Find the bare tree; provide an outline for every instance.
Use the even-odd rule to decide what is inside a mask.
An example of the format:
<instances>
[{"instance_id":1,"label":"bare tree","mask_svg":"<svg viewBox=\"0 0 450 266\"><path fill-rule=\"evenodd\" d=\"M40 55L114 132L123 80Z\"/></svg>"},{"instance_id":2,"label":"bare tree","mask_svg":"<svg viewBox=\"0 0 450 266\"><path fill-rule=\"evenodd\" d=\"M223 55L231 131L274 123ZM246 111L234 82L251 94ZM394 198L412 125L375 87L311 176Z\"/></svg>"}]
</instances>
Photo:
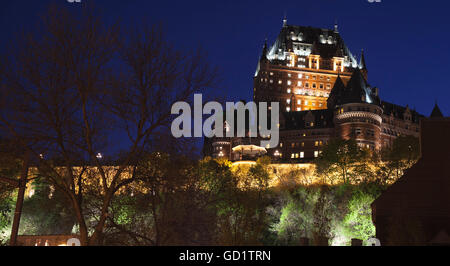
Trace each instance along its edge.
<instances>
[{"instance_id":1,"label":"bare tree","mask_svg":"<svg viewBox=\"0 0 450 266\"><path fill-rule=\"evenodd\" d=\"M37 169L57 188L64 192L70 201L79 225L81 245L97 245L102 243L102 236L112 199L118 191L136 181L135 170L141 154L151 148L158 136L164 133L173 118L170 113L172 104L178 101L189 101L193 93L214 86L216 71L207 64L200 52L186 54L171 47L163 37L162 30L156 27L143 30L120 29L115 25L105 25L92 9L87 9L77 16L67 10L53 7L42 20L43 24L39 31L25 35L9 55L4 56L0 83L4 101L1 107L0 127L18 140L22 146L32 154L34 160L38 160ZM92 225L86 221L84 197L88 192L90 184L95 183L99 180L98 196L100 200L97 221ZM115 158L113 167L97 154L102 151L110 150L116 146L117 138L121 138L120 146L126 146L125 151Z\"/></svg>"}]
</instances>

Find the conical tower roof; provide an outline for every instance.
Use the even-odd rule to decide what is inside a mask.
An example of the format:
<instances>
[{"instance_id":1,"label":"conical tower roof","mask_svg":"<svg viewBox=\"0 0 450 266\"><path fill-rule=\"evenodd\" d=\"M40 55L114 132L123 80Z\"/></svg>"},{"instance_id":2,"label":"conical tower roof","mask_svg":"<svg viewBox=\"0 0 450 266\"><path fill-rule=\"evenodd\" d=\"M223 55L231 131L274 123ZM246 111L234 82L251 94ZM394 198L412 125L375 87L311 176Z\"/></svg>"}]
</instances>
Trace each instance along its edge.
<instances>
[{"instance_id":1,"label":"conical tower roof","mask_svg":"<svg viewBox=\"0 0 450 266\"><path fill-rule=\"evenodd\" d=\"M431 113L430 118L435 118L444 117L440 109L437 104L438 103L436 103Z\"/></svg>"},{"instance_id":2,"label":"conical tower roof","mask_svg":"<svg viewBox=\"0 0 450 266\"><path fill-rule=\"evenodd\" d=\"M359 65L360 69L367 69L366 66L365 58L364 54L364 50L362 48L361 53L361 55Z\"/></svg>"}]
</instances>

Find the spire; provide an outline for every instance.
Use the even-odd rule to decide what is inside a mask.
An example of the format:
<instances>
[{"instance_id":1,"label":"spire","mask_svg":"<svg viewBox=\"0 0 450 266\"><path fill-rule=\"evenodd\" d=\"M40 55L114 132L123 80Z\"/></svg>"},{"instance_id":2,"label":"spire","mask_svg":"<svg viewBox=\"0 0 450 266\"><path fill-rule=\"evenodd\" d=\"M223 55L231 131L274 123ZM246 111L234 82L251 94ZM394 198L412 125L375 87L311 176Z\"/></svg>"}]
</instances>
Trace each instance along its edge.
<instances>
[{"instance_id":1,"label":"spire","mask_svg":"<svg viewBox=\"0 0 450 266\"><path fill-rule=\"evenodd\" d=\"M341 103L341 99L343 98L346 89L344 84L339 73L338 72L338 76L332 89L327 100L327 106L329 109L333 109L336 105L340 105Z\"/></svg>"},{"instance_id":2,"label":"spire","mask_svg":"<svg viewBox=\"0 0 450 266\"><path fill-rule=\"evenodd\" d=\"M261 60L265 59L263 60L267 59L267 38L266 38L264 43L262 52L260 60L261 58Z\"/></svg>"},{"instance_id":3,"label":"spire","mask_svg":"<svg viewBox=\"0 0 450 266\"><path fill-rule=\"evenodd\" d=\"M364 54L364 49L361 49L361 55L359 64L359 68L362 69L366 69L366 66Z\"/></svg>"},{"instance_id":4,"label":"spire","mask_svg":"<svg viewBox=\"0 0 450 266\"><path fill-rule=\"evenodd\" d=\"M430 116L430 118L437 118L444 117L440 109L437 104L437 100Z\"/></svg>"},{"instance_id":5,"label":"spire","mask_svg":"<svg viewBox=\"0 0 450 266\"><path fill-rule=\"evenodd\" d=\"M286 27L287 25L287 20L286 11L284 14L283 23L283 27Z\"/></svg>"},{"instance_id":6,"label":"spire","mask_svg":"<svg viewBox=\"0 0 450 266\"><path fill-rule=\"evenodd\" d=\"M339 73L338 72L338 76L336 80L334 85L333 90L337 91L340 90L345 90L345 86L343 82Z\"/></svg>"},{"instance_id":7,"label":"spire","mask_svg":"<svg viewBox=\"0 0 450 266\"><path fill-rule=\"evenodd\" d=\"M334 32L336 33L340 33L338 31L338 24L336 19L335 21L334 28Z\"/></svg>"}]
</instances>

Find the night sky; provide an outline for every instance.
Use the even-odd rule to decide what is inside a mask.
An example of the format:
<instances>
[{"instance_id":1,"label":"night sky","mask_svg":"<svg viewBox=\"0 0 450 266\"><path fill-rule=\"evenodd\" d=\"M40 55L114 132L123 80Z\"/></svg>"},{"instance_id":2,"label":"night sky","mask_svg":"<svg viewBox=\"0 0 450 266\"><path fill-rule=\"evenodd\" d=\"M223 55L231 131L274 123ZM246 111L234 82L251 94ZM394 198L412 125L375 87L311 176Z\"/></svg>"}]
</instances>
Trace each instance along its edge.
<instances>
[{"instance_id":1,"label":"night sky","mask_svg":"<svg viewBox=\"0 0 450 266\"><path fill-rule=\"evenodd\" d=\"M190 50L201 46L208 54L212 62L221 68L223 80L219 94L226 95L228 101L236 101L240 99L251 100L253 84L252 79L265 37L272 44L281 28L283 15L287 14L288 24L328 28L333 28L334 21L337 20L340 32L350 50L359 57L361 47L365 50L366 61L369 72L369 83L380 88L380 93L383 100L402 105L408 105L423 114L429 115L436 100L446 116L450 115L450 90L448 61L450 61L450 30L449 1L416 1L384 0L380 3L370 3L366 0L254 1L193 1L96 0L96 5L109 21L121 20L124 24L136 24L143 23L152 24L162 22L168 39L175 43L177 47ZM38 18L46 9L48 3L57 2L80 9L80 4L70 3L65 0L31 0L5 1L0 4L0 48L4 47L10 38L14 38L15 32L31 28Z\"/></svg>"}]
</instances>

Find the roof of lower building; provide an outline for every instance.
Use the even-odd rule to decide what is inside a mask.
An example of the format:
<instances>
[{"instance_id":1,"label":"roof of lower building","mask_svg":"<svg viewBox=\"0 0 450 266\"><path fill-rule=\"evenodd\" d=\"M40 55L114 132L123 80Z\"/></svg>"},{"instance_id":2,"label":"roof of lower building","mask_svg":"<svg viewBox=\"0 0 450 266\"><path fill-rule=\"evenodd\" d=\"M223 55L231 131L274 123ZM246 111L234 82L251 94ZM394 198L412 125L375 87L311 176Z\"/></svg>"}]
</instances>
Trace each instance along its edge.
<instances>
[{"instance_id":1,"label":"roof of lower building","mask_svg":"<svg viewBox=\"0 0 450 266\"><path fill-rule=\"evenodd\" d=\"M441 111L437 104L438 103L436 103L431 113L430 117L433 118L444 117L444 116Z\"/></svg>"},{"instance_id":2,"label":"roof of lower building","mask_svg":"<svg viewBox=\"0 0 450 266\"><path fill-rule=\"evenodd\" d=\"M333 111L328 109L323 109L321 110L314 110L300 111L286 112L282 113L285 122L284 125L283 130L290 130L309 129L332 128L334 127L333 118Z\"/></svg>"},{"instance_id":3,"label":"roof of lower building","mask_svg":"<svg viewBox=\"0 0 450 266\"><path fill-rule=\"evenodd\" d=\"M406 107L391 103L385 101L381 101L381 106L383 109L383 114L390 116L394 116L396 118L404 120L405 118L405 114L409 113L411 116L411 121L415 123L419 123L420 118L426 117L420 114L416 111L412 109L410 109L407 105Z\"/></svg>"}]
</instances>

